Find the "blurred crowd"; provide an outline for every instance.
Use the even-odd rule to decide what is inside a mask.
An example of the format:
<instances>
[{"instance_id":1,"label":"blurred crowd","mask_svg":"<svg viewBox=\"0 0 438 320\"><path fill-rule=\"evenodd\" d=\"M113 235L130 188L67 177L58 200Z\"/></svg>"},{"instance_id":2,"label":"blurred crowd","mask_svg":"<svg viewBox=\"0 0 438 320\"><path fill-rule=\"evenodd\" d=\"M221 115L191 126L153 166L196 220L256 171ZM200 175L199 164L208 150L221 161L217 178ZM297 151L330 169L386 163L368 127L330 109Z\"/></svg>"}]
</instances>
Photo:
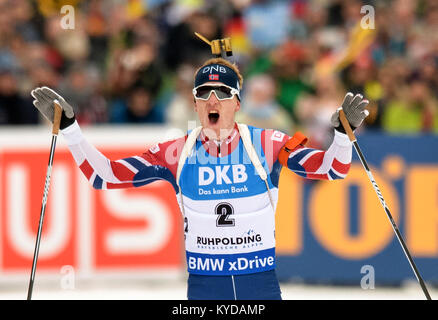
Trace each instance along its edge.
<instances>
[{"instance_id":1,"label":"blurred crowd","mask_svg":"<svg viewBox=\"0 0 438 320\"><path fill-rule=\"evenodd\" d=\"M327 144L331 113L341 105L345 92L361 93L370 100L370 114L361 130L380 130L396 134L428 132L438 133L438 0L361 1L357 0L204 0L0 0L0 125L39 124L45 123L33 107L29 92L36 86L49 86L62 95L75 109L77 119L83 126L109 123L130 124L166 124L187 131L188 121L196 121L191 90L195 71L204 60L212 57L210 47L193 35L195 31L210 40L228 37L232 39L233 55L230 60L238 65L244 77L241 108L237 120L260 127L275 128L291 133L301 130L311 137L315 146ZM66 4L74 8L74 29L63 28L63 22L72 11L60 11Z\"/></svg>"}]
</instances>

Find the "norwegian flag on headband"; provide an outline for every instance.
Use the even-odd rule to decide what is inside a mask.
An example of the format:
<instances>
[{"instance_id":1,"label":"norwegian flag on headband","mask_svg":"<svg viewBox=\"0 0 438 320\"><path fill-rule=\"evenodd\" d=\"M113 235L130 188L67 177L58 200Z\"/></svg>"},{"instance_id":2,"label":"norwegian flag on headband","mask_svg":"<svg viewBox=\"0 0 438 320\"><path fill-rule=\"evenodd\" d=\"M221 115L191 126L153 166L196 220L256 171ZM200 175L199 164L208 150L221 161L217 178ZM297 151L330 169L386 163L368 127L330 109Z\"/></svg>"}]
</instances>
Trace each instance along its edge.
<instances>
[{"instance_id":1,"label":"norwegian flag on headband","mask_svg":"<svg viewBox=\"0 0 438 320\"><path fill-rule=\"evenodd\" d=\"M236 72L231 68L225 65L219 64L211 64L202 67L197 73L195 77L194 86L195 88L206 83L211 82L221 82L225 85L235 89L240 92L239 78ZM240 100L239 92L237 95Z\"/></svg>"}]
</instances>

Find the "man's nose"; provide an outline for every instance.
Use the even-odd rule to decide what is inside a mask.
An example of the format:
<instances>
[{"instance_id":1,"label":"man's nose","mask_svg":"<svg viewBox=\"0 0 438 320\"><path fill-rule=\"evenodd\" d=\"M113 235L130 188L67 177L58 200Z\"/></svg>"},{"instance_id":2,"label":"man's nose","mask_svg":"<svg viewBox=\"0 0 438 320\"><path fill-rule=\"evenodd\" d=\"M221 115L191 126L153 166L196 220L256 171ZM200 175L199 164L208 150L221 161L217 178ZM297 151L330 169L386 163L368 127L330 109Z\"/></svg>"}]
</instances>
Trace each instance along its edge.
<instances>
[{"instance_id":1,"label":"man's nose","mask_svg":"<svg viewBox=\"0 0 438 320\"><path fill-rule=\"evenodd\" d=\"M214 103L218 102L219 100L216 95L215 91L213 90L212 90L209 98L208 101Z\"/></svg>"}]
</instances>

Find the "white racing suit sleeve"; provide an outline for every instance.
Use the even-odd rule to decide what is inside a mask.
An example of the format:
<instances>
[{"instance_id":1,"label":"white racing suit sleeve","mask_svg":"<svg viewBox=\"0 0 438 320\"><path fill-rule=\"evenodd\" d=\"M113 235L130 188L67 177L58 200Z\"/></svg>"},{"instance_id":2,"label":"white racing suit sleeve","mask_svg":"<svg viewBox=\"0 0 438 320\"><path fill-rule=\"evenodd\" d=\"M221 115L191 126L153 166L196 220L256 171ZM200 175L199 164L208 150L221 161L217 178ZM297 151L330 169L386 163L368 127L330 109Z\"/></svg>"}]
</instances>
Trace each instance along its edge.
<instances>
[{"instance_id":1,"label":"white racing suit sleeve","mask_svg":"<svg viewBox=\"0 0 438 320\"><path fill-rule=\"evenodd\" d=\"M65 139L75 161L78 166L95 189L110 189L119 188L138 187L157 180L166 180L174 184L174 178L170 170L161 164L152 164L142 156L134 156L117 160L110 160L85 139L76 120L73 124L61 131Z\"/></svg>"},{"instance_id":2,"label":"white racing suit sleeve","mask_svg":"<svg viewBox=\"0 0 438 320\"><path fill-rule=\"evenodd\" d=\"M333 180L345 178L351 165L352 153L352 145L347 135L336 130L332 143L326 151L309 148L301 146L290 153L287 163L289 169L301 176L311 179Z\"/></svg>"}]
</instances>

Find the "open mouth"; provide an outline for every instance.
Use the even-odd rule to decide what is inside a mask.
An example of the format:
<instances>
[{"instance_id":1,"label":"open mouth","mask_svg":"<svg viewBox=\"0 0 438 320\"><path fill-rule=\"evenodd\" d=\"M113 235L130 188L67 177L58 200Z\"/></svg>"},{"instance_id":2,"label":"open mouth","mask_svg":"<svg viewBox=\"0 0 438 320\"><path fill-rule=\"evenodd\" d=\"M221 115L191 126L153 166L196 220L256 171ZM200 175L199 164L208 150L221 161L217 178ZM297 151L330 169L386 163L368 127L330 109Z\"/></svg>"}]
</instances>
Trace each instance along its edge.
<instances>
[{"instance_id":1,"label":"open mouth","mask_svg":"<svg viewBox=\"0 0 438 320\"><path fill-rule=\"evenodd\" d=\"M209 111L208 118L211 124L216 124L218 121L220 116L218 112L216 111L211 111L210 113Z\"/></svg>"}]
</instances>

